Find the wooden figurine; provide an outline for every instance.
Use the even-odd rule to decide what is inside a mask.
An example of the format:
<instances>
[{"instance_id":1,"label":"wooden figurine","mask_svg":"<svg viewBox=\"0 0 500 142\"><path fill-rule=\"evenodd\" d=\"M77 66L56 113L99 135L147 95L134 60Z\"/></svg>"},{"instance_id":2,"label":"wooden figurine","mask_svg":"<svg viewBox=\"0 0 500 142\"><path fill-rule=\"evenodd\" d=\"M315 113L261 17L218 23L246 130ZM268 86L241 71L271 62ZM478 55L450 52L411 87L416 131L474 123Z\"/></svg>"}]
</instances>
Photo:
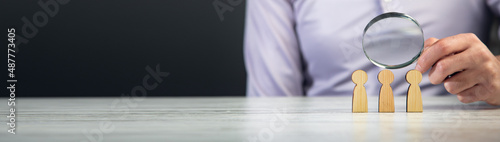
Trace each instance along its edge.
<instances>
[{"instance_id":1,"label":"wooden figurine","mask_svg":"<svg viewBox=\"0 0 500 142\"><path fill-rule=\"evenodd\" d=\"M352 112L368 112L367 96L365 87L364 86L364 85L367 81L368 77L365 71L361 70L357 70L352 73L352 80L356 85L353 92L352 108Z\"/></svg>"},{"instance_id":2,"label":"wooden figurine","mask_svg":"<svg viewBox=\"0 0 500 142\"><path fill-rule=\"evenodd\" d=\"M379 82L383 85L382 86L380 90L379 99L379 104L378 109L379 107L379 112L393 112L395 111L394 106L394 100L392 88L390 85L393 81L394 79L394 75L391 71L387 70L383 70L379 72L378 77Z\"/></svg>"},{"instance_id":3,"label":"wooden figurine","mask_svg":"<svg viewBox=\"0 0 500 142\"><path fill-rule=\"evenodd\" d=\"M406 105L407 112L423 112L423 109L421 91L419 85L422 79L422 75L419 71L415 70L409 70L406 75L406 79L407 81L410 85L408 89L407 96L407 101Z\"/></svg>"}]
</instances>

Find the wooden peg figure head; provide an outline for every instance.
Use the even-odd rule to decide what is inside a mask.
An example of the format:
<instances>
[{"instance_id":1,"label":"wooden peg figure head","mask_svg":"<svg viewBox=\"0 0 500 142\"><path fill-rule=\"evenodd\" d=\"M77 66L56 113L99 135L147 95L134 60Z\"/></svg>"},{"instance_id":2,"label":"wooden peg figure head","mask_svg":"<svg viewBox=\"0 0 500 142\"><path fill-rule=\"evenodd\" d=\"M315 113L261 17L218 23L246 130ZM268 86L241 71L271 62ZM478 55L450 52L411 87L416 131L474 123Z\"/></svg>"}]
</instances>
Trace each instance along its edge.
<instances>
[{"instance_id":1,"label":"wooden peg figure head","mask_svg":"<svg viewBox=\"0 0 500 142\"><path fill-rule=\"evenodd\" d=\"M362 85L367 82L367 79L368 77L366 72L362 70L357 70L353 72L352 76L352 80L355 84L360 85Z\"/></svg>"},{"instance_id":2,"label":"wooden peg figure head","mask_svg":"<svg viewBox=\"0 0 500 142\"><path fill-rule=\"evenodd\" d=\"M421 82L422 78L422 73L421 75L420 71L415 70L411 70L407 72L406 77L407 82L411 84L419 84Z\"/></svg>"},{"instance_id":3,"label":"wooden peg figure head","mask_svg":"<svg viewBox=\"0 0 500 142\"><path fill-rule=\"evenodd\" d=\"M379 82L383 84L391 84L393 82L394 78L394 74L389 70L383 70L379 72L378 77Z\"/></svg>"}]
</instances>

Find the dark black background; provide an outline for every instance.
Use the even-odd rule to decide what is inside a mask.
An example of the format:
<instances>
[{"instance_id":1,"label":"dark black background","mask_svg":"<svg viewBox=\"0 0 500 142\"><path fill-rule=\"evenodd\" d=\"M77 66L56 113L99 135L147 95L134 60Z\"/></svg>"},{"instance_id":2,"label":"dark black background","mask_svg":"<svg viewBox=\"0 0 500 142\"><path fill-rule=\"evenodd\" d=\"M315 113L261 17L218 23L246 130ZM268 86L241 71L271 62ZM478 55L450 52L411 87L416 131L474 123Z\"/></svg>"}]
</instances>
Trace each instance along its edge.
<instances>
[{"instance_id":1,"label":"dark black background","mask_svg":"<svg viewBox=\"0 0 500 142\"><path fill-rule=\"evenodd\" d=\"M28 44L21 44L16 59L17 97L34 97L57 96L77 97L82 96L119 96L123 93L130 94L132 88L142 84L143 77L147 75L146 66L154 68L159 63L161 71L171 73L156 89L147 92L149 96L240 96L245 94L246 77L243 59L243 38L245 7L245 1L238 5L232 6L233 11L226 11L223 15L225 20L220 20L212 3L216 0L73 0L65 5L60 5L57 15L49 18L47 25L40 27L37 35L29 40ZM21 30L23 23L20 18L25 17L31 21L34 13L43 9L33 0L1 0L0 5L0 34L7 35L7 28L15 26L18 36L22 36ZM2 75L2 86L6 86L5 81L8 75ZM0 42L3 47L7 45L6 36L0 36L6 38ZM1 52L6 61L6 49ZM226 0L219 1L227 4Z\"/></svg>"}]
</instances>

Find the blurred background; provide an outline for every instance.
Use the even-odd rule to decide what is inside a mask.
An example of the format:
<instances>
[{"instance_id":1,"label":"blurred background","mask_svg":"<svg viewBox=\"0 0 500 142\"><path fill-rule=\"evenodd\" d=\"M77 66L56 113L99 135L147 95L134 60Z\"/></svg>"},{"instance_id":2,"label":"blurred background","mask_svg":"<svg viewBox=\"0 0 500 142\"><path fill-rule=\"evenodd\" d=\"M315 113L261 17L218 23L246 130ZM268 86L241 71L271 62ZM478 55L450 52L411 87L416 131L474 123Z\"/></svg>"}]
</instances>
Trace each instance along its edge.
<instances>
[{"instance_id":1,"label":"blurred background","mask_svg":"<svg viewBox=\"0 0 500 142\"><path fill-rule=\"evenodd\" d=\"M16 58L17 97L48 97L117 96L130 94L134 87L142 85L144 77L149 75L149 84L159 83L153 90L147 90L147 96L245 96L246 76L243 57L243 38L245 11L245 1L241 0L85 0L41 0L42 4L38 1L26 0L3 0L0 4L0 26L3 35L7 35L6 29L10 27L16 28L17 42L22 42L18 46L18 52ZM161 84L145 69L149 67L154 71L158 65L160 72L169 72L168 76L162 77ZM37 31L27 26L25 35L22 30L25 24L32 25ZM6 86L7 76L2 76L2 86ZM1 40L1 45L7 45L7 40ZM2 55L7 56L6 50L1 50ZM43 9L48 7L48 11Z\"/></svg>"}]
</instances>

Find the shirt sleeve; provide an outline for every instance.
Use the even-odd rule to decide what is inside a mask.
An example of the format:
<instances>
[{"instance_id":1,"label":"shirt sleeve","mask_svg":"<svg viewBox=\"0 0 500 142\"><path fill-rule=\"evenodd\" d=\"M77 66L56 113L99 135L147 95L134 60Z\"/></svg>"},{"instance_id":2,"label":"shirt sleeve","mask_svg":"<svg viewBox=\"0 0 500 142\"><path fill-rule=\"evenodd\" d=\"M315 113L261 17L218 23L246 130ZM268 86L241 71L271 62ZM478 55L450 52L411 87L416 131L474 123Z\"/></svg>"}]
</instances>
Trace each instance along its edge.
<instances>
[{"instance_id":1,"label":"shirt sleeve","mask_svg":"<svg viewBox=\"0 0 500 142\"><path fill-rule=\"evenodd\" d=\"M248 0L247 7L244 41L244 51L245 63L247 74L247 96L301 96L303 93L303 83L301 59L300 51L295 28L293 4L292 0Z\"/></svg>"}]
</instances>

